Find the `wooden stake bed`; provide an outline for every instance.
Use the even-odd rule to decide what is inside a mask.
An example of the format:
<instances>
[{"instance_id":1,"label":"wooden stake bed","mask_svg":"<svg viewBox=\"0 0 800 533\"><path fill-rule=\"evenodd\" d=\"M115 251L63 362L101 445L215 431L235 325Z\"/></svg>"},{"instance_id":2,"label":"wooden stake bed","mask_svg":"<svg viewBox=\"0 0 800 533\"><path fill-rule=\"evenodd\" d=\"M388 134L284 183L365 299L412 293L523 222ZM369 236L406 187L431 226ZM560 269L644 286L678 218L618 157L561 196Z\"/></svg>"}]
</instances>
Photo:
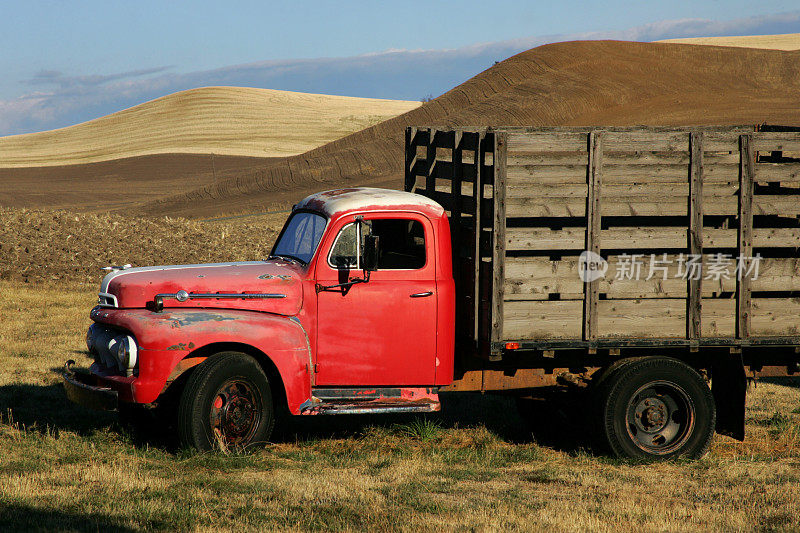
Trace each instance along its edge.
<instances>
[{"instance_id":1,"label":"wooden stake bed","mask_svg":"<svg viewBox=\"0 0 800 533\"><path fill-rule=\"evenodd\" d=\"M405 188L439 201L450 215L457 294L457 329L461 345L470 344L483 356L498 358L509 341L530 349L683 346L687 347L796 346L800 340L800 132L743 126L681 129L647 128L516 128L451 130L408 128L406 134ZM608 263L604 277L585 283L579 274L581 252L595 252ZM736 271L741 256L746 270L758 255L758 274ZM681 275L700 266L699 277ZM694 265L686 263L691 256L699 258Z\"/></svg>"}]
</instances>

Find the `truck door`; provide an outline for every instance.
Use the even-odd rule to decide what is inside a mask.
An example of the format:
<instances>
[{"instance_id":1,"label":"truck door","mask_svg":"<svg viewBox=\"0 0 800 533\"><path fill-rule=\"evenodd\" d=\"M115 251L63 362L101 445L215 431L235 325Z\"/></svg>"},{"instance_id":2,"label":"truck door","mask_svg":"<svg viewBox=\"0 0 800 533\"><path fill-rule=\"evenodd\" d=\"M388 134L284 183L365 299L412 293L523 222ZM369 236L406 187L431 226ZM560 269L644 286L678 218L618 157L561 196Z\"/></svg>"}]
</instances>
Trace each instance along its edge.
<instances>
[{"instance_id":1,"label":"truck door","mask_svg":"<svg viewBox=\"0 0 800 533\"><path fill-rule=\"evenodd\" d=\"M364 216L365 223L360 225L362 232L370 232L379 236L379 250L377 270L371 273L369 281L338 290L323 290L318 293L317 307L317 385L336 386L354 386L429 385L434 383L436 359L436 314L437 296L432 225L425 217L413 214L385 213ZM322 286L334 285L355 277L363 277L358 251L359 225L351 216L340 228L333 242L317 263L317 283Z\"/></svg>"}]
</instances>

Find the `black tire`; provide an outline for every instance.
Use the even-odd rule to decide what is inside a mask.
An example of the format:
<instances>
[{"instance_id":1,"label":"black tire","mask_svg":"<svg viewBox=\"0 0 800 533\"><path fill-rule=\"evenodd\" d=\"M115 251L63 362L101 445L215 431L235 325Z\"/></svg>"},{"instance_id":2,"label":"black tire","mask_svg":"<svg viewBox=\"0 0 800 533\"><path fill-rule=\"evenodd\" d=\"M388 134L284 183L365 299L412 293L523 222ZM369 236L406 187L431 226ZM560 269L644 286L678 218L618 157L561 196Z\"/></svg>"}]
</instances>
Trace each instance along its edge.
<instances>
[{"instance_id":1,"label":"black tire","mask_svg":"<svg viewBox=\"0 0 800 533\"><path fill-rule=\"evenodd\" d=\"M716 415L714 399L706 382L693 368L676 359L660 357L644 357L620 364L614 371L603 377L596 391L598 414L598 435L601 445L615 455L640 460L664 460L680 456L698 458L706 452L714 435Z\"/></svg>"},{"instance_id":2,"label":"black tire","mask_svg":"<svg viewBox=\"0 0 800 533\"><path fill-rule=\"evenodd\" d=\"M269 380L256 360L246 354L237 352L221 352L210 357L192 372L181 395L178 408L178 431L181 445L203 451L215 449L242 449L267 442L274 426L274 415L273 402Z\"/></svg>"}]
</instances>

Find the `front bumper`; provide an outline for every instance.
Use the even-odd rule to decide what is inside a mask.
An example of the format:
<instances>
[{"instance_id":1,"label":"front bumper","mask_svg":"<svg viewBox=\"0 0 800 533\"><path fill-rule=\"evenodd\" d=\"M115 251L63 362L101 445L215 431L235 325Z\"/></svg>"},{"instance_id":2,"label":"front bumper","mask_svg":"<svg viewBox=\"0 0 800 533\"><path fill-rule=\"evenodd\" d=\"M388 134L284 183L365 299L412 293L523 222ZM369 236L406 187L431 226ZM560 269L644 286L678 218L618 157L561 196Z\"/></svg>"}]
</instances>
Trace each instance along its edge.
<instances>
[{"instance_id":1,"label":"front bumper","mask_svg":"<svg viewBox=\"0 0 800 533\"><path fill-rule=\"evenodd\" d=\"M97 376L88 372L73 369L74 361L70 360L65 363L63 375L64 388L68 399L77 404L97 410L113 411L118 409L119 401L119 396L118 392L102 384Z\"/></svg>"}]
</instances>

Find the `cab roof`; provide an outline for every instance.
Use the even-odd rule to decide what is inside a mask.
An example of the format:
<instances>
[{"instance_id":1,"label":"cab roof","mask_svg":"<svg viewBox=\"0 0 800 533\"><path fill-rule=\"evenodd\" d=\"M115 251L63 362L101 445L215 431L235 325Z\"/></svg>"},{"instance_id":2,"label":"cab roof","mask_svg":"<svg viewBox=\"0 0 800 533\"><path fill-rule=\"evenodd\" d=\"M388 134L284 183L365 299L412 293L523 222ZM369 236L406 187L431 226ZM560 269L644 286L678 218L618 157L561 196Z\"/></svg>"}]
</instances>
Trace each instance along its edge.
<instances>
[{"instance_id":1,"label":"cab roof","mask_svg":"<svg viewBox=\"0 0 800 533\"><path fill-rule=\"evenodd\" d=\"M339 216L348 212L360 211L369 209L387 211L419 211L434 217L444 215L444 209L436 202L424 196L408 192L387 189L360 187L331 190L317 193L304 198L296 205L295 209L308 209L320 212L330 217Z\"/></svg>"}]
</instances>

